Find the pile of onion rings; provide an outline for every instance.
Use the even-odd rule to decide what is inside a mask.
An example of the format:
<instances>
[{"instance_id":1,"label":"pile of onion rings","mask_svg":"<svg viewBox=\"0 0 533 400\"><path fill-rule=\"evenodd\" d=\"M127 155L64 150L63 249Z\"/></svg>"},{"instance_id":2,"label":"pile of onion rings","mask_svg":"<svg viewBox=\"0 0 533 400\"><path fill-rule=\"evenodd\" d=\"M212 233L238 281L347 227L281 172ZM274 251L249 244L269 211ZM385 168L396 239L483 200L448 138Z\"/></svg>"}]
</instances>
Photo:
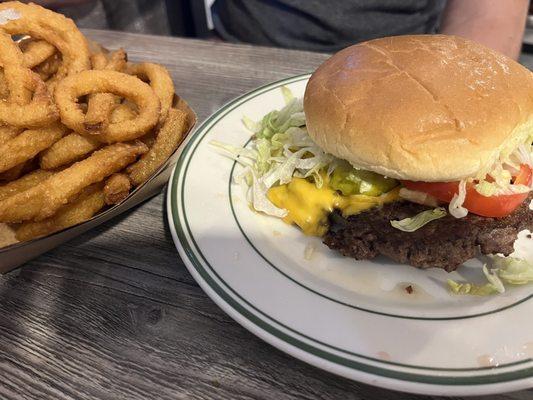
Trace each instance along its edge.
<instances>
[{"instance_id":1,"label":"pile of onion rings","mask_svg":"<svg viewBox=\"0 0 533 400\"><path fill-rule=\"evenodd\" d=\"M14 228L17 240L24 241L43 236L90 219L107 207L123 202L134 189L149 180L176 150L192 123L190 114L178 107L172 78L164 66L148 63L130 63L123 48L112 52L86 39L72 20L37 5L12 1L0 3L0 222Z\"/></svg>"}]
</instances>

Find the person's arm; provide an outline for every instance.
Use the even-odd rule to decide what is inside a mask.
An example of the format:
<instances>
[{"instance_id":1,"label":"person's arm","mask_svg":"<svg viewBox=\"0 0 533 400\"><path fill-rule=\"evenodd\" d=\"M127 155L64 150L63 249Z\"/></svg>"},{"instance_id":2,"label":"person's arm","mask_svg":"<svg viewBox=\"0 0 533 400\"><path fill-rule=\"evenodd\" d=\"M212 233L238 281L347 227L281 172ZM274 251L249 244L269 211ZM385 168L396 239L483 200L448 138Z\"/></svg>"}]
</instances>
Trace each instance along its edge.
<instances>
[{"instance_id":1,"label":"person's arm","mask_svg":"<svg viewBox=\"0 0 533 400\"><path fill-rule=\"evenodd\" d=\"M529 0L448 0L445 8L441 25L441 33L461 36L478 42L496 50L512 58L517 59L520 53L528 10Z\"/></svg>"}]
</instances>

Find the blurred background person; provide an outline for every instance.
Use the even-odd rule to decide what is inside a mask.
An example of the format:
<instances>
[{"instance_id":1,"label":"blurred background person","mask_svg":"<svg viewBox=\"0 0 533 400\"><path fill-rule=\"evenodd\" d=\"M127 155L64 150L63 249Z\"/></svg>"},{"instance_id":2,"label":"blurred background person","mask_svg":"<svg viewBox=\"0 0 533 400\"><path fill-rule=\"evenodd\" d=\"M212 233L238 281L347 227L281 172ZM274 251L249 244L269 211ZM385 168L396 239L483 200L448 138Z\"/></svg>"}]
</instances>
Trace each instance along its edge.
<instances>
[{"instance_id":1,"label":"blurred background person","mask_svg":"<svg viewBox=\"0 0 533 400\"><path fill-rule=\"evenodd\" d=\"M385 36L408 34L439 33L458 35L477 41L516 59L519 55L524 31L529 1L525 0L337 0L330 1L316 0L216 0L213 7L213 20L216 31L223 39L234 42L247 42L255 44L327 52L334 52L357 42Z\"/></svg>"},{"instance_id":2,"label":"blurred background person","mask_svg":"<svg viewBox=\"0 0 533 400\"><path fill-rule=\"evenodd\" d=\"M81 28L111 29L162 35L197 36L205 37L211 32L211 36L231 42L326 52L334 52L357 42L385 36L408 34L441 33L458 35L477 41L516 59L520 53L529 0L62 0L33 0L41 5L54 9L74 19Z\"/></svg>"}]
</instances>

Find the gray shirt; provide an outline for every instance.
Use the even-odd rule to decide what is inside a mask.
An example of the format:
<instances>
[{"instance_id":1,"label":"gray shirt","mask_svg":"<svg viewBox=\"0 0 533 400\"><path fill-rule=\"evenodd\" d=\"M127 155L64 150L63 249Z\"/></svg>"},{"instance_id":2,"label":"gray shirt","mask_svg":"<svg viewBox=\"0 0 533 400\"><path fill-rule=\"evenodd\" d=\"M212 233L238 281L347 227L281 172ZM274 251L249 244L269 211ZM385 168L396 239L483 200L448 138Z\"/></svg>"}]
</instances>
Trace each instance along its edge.
<instances>
[{"instance_id":1,"label":"gray shirt","mask_svg":"<svg viewBox=\"0 0 533 400\"><path fill-rule=\"evenodd\" d=\"M234 42L246 42L261 45L329 52L333 52L357 42L379 37L404 34L434 33L438 26L439 18L445 6L445 0L216 0L213 9L213 21L217 32L223 39Z\"/></svg>"},{"instance_id":2,"label":"gray shirt","mask_svg":"<svg viewBox=\"0 0 533 400\"><path fill-rule=\"evenodd\" d=\"M165 0L92 0L86 4L73 7L67 7L59 8L58 11L75 20L78 27L83 28L110 29L124 31L163 35L170 35L170 29L168 19L166 13Z\"/></svg>"}]
</instances>

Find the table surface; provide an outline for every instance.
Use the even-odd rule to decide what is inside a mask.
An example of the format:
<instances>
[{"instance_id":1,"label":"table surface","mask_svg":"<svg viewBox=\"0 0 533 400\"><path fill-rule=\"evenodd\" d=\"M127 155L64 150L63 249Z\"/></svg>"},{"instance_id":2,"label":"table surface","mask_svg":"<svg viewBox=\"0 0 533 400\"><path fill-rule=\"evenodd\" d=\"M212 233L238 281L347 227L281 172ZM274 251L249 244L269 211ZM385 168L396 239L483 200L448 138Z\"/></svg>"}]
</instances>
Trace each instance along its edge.
<instances>
[{"instance_id":1,"label":"table surface","mask_svg":"<svg viewBox=\"0 0 533 400\"><path fill-rule=\"evenodd\" d=\"M232 320L209 299L191 277L177 253L166 222L165 197L163 193L138 207L34 260L18 270L0 277L0 399L7 399L219 399L363 399L367 400L436 399L430 396L417 396L390 391L350 381L312 367L285 354L260 340ZM90 30L86 34L111 49L121 47L127 49L130 60L155 62L166 65L174 78L177 93L190 103L201 121L227 101L264 83L314 70L327 56L322 54L182 39ZM533 398L533 390L491 397L489 399L524 400ZM525 64L533 64L526 56Z\"/></svg>"}]
</instances>

